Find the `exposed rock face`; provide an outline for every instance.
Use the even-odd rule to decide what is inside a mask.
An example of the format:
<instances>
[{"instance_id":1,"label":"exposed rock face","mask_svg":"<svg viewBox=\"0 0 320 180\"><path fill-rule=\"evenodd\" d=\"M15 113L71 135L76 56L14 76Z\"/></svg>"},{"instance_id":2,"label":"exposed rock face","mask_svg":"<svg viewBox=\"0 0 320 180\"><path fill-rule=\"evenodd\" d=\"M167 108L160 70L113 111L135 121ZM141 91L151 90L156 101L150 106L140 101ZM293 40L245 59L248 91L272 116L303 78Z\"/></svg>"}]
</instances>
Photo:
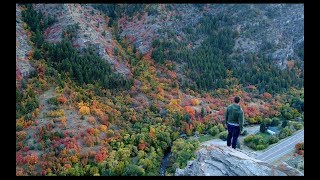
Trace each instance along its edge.
<instances>
[{"instance_id":1,"label":"exposed rock face","mask_svg":"<svg viewBox=\"0 0 320 180\"><path fill-rule=\"evenodd\" d=\"M30 45L28 43L28 38L26 30L23 27L23 23L21 19L21 7L17 5L16 6L16 74L17 76L26 77L30 74L30 72L34 70L34 69L30 64L29 60L28 59L28 55L32 49Z\"/></svg>"},{"instance_id":2,"label":"exposed rock face","mask_svg":"<svg viewBox=\"0 0 320 180\"><path fill-rule=\"evenodd\" d=\"M56 18L57 22L52 25L45 30L44 34L47 41L54 43L60 42L62 33L68 26L78 24L79 28L76 39L74 41L73 46L79 49L85 48L90 46L94 48L101 57L109 62L110 64L115 66L115 70L126 77L130 75L131 72L124 61L118 58L113 54L113 50L116 45L112 38L111 31L107 24L109 19L98 11L93 8L89 5L71 4L38 4L34 6L35 10L38 10L44 13L45 16L49 15Z\"/></svg>"},{"instance_id":3,"label":"exposed rock face","mask_svg":"<svg viewBox=\"0 0 320 180\"><path fill-rule=\"evenodd\" d=\"M216 146L212 145L201 149L196 152L197 156L195 160L188 162L187 166L183 169L177 169L175 175L178 176L299 176L303 175L302 173L284 163L278 166L274 166L269 164L250 157L243 153L239 151L226 146Z\"/></svg>"},{"instance_id":4,"label":"exposed rock face","mask_svg":"<svg viewBox=\"0 0 320 180\"><path fill-rule=\"evenodd\" d=\"M188 32L184 31L185 28L190 28L196 31L197 27L202 25L198 23L202 18L208 15L215 17L221 15L231 18L228 22L221 21L223 27L230 27L238 32L239 36L236 40L234 51L235 54L253 53L262 53L267 55L276 60L280 68L285 68L287 64L287 60L303 60L298 55L299 46L304 46L304 4L223 4L209 4L205 5L193 4L157 4L149 6L157 10L157 14L151 15L145 12L140 20L135 16L130 20L126 18L122 18L119 22L122 37L127 37L142 53L146 53L150 49L152 42L155 38L170 39L175 40L178 42L183 41L190 42L194 45L193 49L199 46L206 37L188 38Z\"/></svg>"}]
</instances>

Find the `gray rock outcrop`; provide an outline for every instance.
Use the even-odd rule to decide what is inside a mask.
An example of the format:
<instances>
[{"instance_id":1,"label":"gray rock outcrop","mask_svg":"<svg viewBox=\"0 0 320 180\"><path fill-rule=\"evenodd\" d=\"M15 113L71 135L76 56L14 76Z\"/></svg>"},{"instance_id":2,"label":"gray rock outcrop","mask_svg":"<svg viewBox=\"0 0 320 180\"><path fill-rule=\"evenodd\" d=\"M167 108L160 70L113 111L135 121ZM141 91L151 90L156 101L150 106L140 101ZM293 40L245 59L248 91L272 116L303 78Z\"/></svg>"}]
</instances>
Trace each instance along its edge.
<instances>
[{"instance_id":1,"label":"gray rock outcrop","mask_svg":"<svg viewBox=\"0 0 320 180\"><path fill-rule=\"evenodd\" d=\"M196 152L197 157L194 161L189 161L187 165L184 169L177 169L175 173L176 176L300 176L304 174L284 163L277 166L272 165L267 163L253 158L239 151L226 146L218 146L212 145L201 149Z\"/></svg>"}]
</instances>

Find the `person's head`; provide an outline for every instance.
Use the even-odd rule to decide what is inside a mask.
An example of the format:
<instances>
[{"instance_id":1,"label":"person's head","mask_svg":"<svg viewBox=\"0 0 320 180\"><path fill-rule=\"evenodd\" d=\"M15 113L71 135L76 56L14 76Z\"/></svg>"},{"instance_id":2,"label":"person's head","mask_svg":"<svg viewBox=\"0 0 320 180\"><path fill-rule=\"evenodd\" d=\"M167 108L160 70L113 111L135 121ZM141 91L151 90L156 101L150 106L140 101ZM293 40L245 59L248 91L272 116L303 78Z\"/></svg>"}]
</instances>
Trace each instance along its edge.
<instances>
[{"instance_id":1,"label":"person's head","mask_svg":"<svg viewBox=\"0 0 320 180\"><path fill-rule=\"evenodd\" d=\"M240 102L240 98L241 97L237 96L234 98L234 102L238 104Z\"/></svg>"}]
</instances>

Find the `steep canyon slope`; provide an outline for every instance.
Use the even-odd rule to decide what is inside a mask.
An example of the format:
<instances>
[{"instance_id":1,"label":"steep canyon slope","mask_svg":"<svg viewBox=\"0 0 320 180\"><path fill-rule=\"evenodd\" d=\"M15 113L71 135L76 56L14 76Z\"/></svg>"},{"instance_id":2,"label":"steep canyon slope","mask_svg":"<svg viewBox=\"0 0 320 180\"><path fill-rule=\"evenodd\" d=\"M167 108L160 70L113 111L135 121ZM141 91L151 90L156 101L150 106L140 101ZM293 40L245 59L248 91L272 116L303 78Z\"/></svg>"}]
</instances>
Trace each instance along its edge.
<instances>
[{"instance_id":1,"label":"steep canyon slope","mask_svg":"<svg viewBox=\"0 0 320 180\"><path fill-rule=\"evenodd\" d=\"M218 133L225 133L223 126L225 109L236 95L242 98L242 105L246 118L246 124L257 124L268 118L275 118L303 122L303 66L304 58L303 5L295 4L273 4L267 5L233 4L46 4L16 4L16 157L17 175L159 175L162 158L167 150L177 142L183 150L180 158L177 154L175 160L178 164L182 164L191 157L197 146L181 138L210 133L218 129ZM213 149L214 153L228 152L222 159L235 158L226 150ZM270 166L258 163L256 167L262 167L270 171ZM283 175L288 173L278 170L278 174ZM231 171L228 175L236 174ZM180 171L184 175L189 173Z\"/></svg>"}]
</instances>

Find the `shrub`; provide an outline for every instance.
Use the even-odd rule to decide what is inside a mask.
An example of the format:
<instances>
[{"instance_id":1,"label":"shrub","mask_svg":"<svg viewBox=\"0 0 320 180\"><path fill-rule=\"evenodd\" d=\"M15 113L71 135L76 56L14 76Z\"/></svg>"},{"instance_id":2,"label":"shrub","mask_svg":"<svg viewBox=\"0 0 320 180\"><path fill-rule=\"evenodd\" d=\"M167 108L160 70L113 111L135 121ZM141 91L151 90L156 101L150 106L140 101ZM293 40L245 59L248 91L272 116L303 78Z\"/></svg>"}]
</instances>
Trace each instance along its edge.
<instances>
[{"instance_id":1,"label":"shrub","mask_svg":"<svg viewBox=\"0 0 320 180\"><path fill-rule=\"evenodd\" d=\"M303 128L303 125L300 123L296 122L292 122L292 124L295 130L299 130Z\"/></svg>"},{"instance_id":2,"label":"shrub","mask_svg":"<svg viewBox=\"0 0 320 180\"><path fill-rule=\"evenodd\" d=\"M275 117L273 118L272 119L271 126L278 126L280 123L280 119L276 117Z\"/></svg>"},{"instance_id":3,"label":"shrub","mask_svg":"<svg viewBox=\"0 0 320 180\"><path fill-rule=\"evenodd\" d=\"M266 148L267 146L268 148L268 142L265 141L263 137L264 136L258 135L251 135L247 136L244 140L245 144L251 148L257 150L261 150Z\"/></svg>"},{"instance_id":4,"label":"shrub","mask_svg":"<svg viewBox=\"0 0 320 180\"><path fill-rule=\"evenodd\" d=\"M300 150L304 150L304 142L300 142L302 143L297 143L295 146L296 151Z\"/></svg>"},{"instance_id":5,"label":"shrub","mask_svg":"<svg viewBox=\"0 0 320 180\"><path fill-rule=\"evenodd\" d=\"M202 134L204 129L205 129L205 125L202 123L197 123L195 126L195 130L198 132L200 133L198 134Z\"/></svg>"},{"instance_id":6,"label":"shrub","mask_svg":"<svg viewBox=\"0 0 320 180\"><path fill-rule=\"evenodd\" d=\"M257 116L255 119L257 123L259 123L263 121L262 117L261 116Z\"/></svg>"},{"instance_id":7,"label":"shrub","mask_svg":"<svg viewBox=\"0 0 320 180\"><path fill-rule=\"evenodd\" d=\"M251 116L248 120L249 124L253 124L256 123L256 120L252 117Z\"/></svg>"},{"instance_id":8,"label":"shrub","mask_svg":"<svg viewBox=\"0 0 320 180\"><path fill-rule=\"evenodd\" d=\"M252 134L250 135L248 135L245 139L244 137L244 142L247 143L251 142L254 138L254 135Z\"/></svg>"},{"instance_id":9,"label":"shrub","mask_svg":"<svg viewBox=\"0 0 320 180\"><path fill-rule=\"evenodd\" d=\"M191 159L195 158L195 156L194 151L198 148L199 144L199 141L189 141L180 138L173 142L172 151L172 162L174 162L173 166L177 168L183 168L187 165L187 161L191 160Z\"/></svg>"},{"instance_id":10,"label":"shrub","mask_svg":"<svg viewBox=\"0 0 320 180\"><path fill-rule=\"evenodd\" d=\"M259 135L255 135L253 141L253 142L257 144L261 144L265 142L264 141L263 136Z\"/></svg>"},{"instance_id":11,"label":"shrub","mask_svg":"<svg viewBox=\"0 0 320 180\"><path fill-rule=\"evenodd\" d=\"M209 134L213 136L217 135L219 132L219 130L217 126L215 126L209 129Z\"/></svg>"},{"instance_id":12,"label":"shrub","mask_svg":"<svg viewBox=\"0 0 320 180\"><path fill-rule=\"evenodd\" d=\"M59 102L57 98L55 97L53 97L47 100L48 105L49 104L54 105L56 106L59 105Z\"/></svg>"},{"instance_id":13,"label":"shrub","mask_svg":"<svg viewBox=\"0 0 320 180\"><path fill-rule=\"evenodd\" d=\"M228 133L228 131L224 131L219 133L219 138L223 140L224 141L228 140L227 139Z\"/></svg>"},{"instance_id":14,"label":"shrub","mask_svg":"<svg viewBox=\"0 0 320 180\"><path fill-rule=\"evenodd\" d=\"M268 145L266 144L258 144L255 149L258 150L262 150L266 148L267 148Z\"/></svg>"},{"instance_id":15,"label":"shrub","mask_svg":"<svg viewBox=\"0 0 320 180\"><path fill-rule=\"evenodd\" d=\"M225 128L224 127L220 122L217 126L219 130L219 132L221 132L225 131Z\"/></svg>"},{"instance_id":16,"label":"shrub","mask_svg":"<svg viewBox=\"0 0 320 180\"><path fill-rule=\"evenodd\" d=\"M274 136L270 136L268 140L268 143L271 144L277 143L279 140L279 138L278 137L273 135Z\"/></svg>"},{"instance_id":17,"label":"shrub","mask_svg":"<svg viewBox=\"0 0 320 180\"><path fill-rule=\"evenodd\" d=\"M266 118L262 121L267 125L265 126L270 126L272 124L272 120L270 118Z\"/></svg>"},{"instance_id":18,"label":"shrub","mask_svg":"<svg viewBox=\"0 0 320 180\"><path fill-rule=\"evenodd\" d=\"M286 127L282 129L279 134L279 138L282 139L287 137L291 135L292 134L292 130L288 127Z\"/></svg>"}]
</instances>

